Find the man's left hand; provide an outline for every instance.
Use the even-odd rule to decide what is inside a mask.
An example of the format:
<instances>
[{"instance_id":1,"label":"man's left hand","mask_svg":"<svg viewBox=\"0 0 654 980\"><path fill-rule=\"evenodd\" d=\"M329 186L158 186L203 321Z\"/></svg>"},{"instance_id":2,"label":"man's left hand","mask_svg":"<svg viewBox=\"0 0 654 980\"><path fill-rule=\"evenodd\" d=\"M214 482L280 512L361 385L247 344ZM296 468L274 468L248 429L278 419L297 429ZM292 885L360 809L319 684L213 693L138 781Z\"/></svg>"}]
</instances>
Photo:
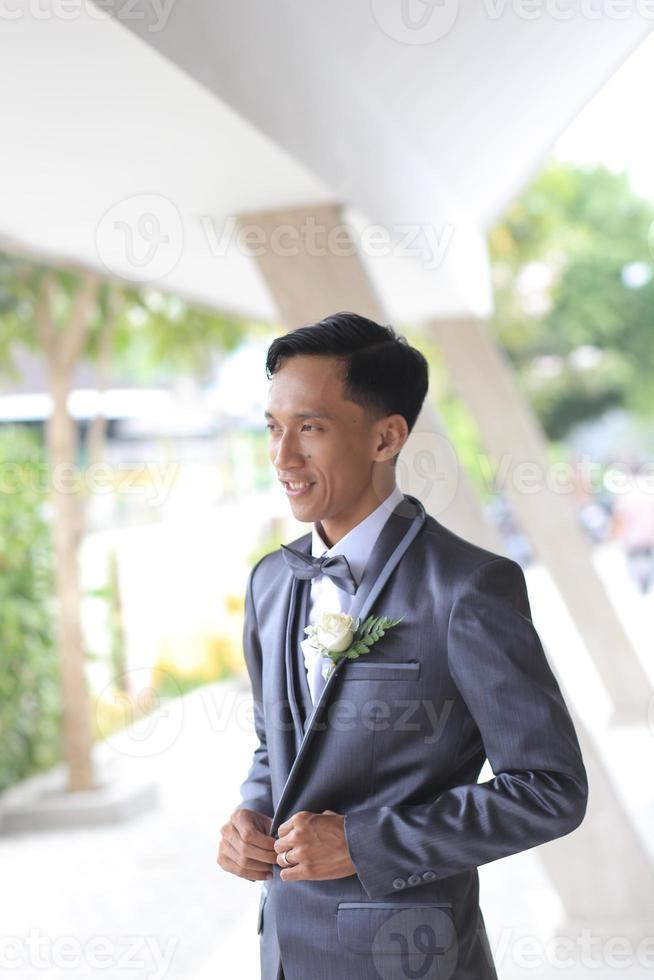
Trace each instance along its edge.
<instances>
[{"instance_id":1,"label":"man's left hand","mask_svg":"<svg viewBox=\"0 0 654 980\"><path fill-rule=\"evenodd\" d=\"M355 874L356 870L350 856L344 831L345 816L330 810L326 810L319 814L300 810L279 826L278 837L274 843L278 865L283 869L279 875L284 881L337 879ZM290 851L288 857L291 867L284 860L284 851Z\"/></svg>"}]
</instances>

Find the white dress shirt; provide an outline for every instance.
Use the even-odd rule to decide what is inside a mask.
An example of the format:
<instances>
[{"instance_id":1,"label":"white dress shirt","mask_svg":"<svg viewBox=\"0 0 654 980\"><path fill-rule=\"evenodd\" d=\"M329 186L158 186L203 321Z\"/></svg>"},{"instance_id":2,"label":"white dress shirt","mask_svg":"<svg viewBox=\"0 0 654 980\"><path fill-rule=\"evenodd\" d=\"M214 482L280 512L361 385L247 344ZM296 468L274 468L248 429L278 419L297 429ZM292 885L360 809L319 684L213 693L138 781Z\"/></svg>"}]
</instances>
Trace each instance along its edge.
<instances>
[{"instance_id":1,"label":"white dress shirt","mask_svg":"<svg viewBox=\"0 0 654 980\"><path fill-rule=\"evenodd\" d=\"M329 548L322 536L320 522L313 522L311 553L313 557L341 554L346 557L358 586L361 581L367 562L380 532L393 511L405 497L397 485L380 505ZM354 597L339 587L328 575L320 574L311 579L309 605L309 625L314 625L323 611L349 613ZM328 656L321 654L308 644L308 638L301 643L307 677L312 700L315 705L325 683L326 670L332 662Z\"/></svg>"}]
</instances>

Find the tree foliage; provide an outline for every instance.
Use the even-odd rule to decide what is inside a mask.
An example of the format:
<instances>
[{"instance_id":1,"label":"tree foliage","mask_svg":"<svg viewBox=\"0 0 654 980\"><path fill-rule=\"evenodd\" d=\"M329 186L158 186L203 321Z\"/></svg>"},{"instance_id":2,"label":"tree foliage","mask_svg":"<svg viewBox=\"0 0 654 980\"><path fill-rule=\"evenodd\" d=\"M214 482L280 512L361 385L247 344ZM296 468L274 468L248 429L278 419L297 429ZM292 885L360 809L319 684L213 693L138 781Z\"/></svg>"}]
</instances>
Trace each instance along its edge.
<instances>
[{"instance_id":1,"label":"tree foliage","mask_svg":"<svg viewBox=\"0 0 654 980\"><path fill-rule=\"evenodd\" d=\"M576 422L593 417L608 406L620 405L642 417L654 416L654 391L650 382L654 365L654 270L653 237L654 205L636 196L625 174L614 173L604 167L582 168L556 162L544 169L490 232L490 245L495 295L494 330L516 366L519 378L550 437L559 438Z\"/></svg>"},{"instance_id":2,"label":"tree foliage","mask_svg":"<svg viewBox=\"0 0 654 980\"><path fill-rule=\"evenodd\" d=\"M60 757L61 746L58 735L61 709L57 658L55 654L52 545L49 525L44 510L43 480L46 463L41 449L31 433L13 428L0 429L0 745L0 791L32 772L48 767Z\"/></svg>"},{"instance_id":3,"label":"tree foliage","mask_svg":"<svg viewBox=\"0 0 654 980\"><path fill-rule=\"evenodd\" d=\"M211 355L228 353L242 343L247 325L242 319L206 308L149 286L138 288L125 281L100 279L97 301L91 315L82 356L92 362L99 358L105 326L111 321L110 369L121 377L134 383L165 382L185 372L201 379L211 376ZM15 350L18 343L38 353L42 346L36 328L38 303L45 302L63 339L70 321L72 309L83 279L82 271L64 266L53 266L0 251L0 371L15 375Z\"/></svg>"}]
</instances>

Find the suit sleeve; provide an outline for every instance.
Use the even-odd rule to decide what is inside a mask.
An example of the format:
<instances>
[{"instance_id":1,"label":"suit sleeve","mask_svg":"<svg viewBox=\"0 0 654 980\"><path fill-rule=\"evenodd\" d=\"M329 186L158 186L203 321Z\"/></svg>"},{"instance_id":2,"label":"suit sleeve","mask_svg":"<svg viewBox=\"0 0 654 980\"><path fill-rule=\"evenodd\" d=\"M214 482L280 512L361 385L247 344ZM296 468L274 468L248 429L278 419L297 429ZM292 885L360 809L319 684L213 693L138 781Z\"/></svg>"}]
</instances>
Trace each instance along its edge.
<instances>
[{"instance_id":1,"label":"suit sleeve","mask_svg":"<svg viewBox=\"0 0 654 980\"><path fill-rule=\"evenodd\" d=\"M453 786L427 804L390 806L352 811L345 816L345 836L357 874L370 898L377 898L422 883L426 870L432 880L451 876L571 833L585 816L588 792L587 776L573 723L532 621L524 573L517 562L500 556L480 565L467 579L453 601L448 628L447 654L450 673L480 734L494 777L486 782Z\"/></svg>"},{"instance_id":2,"label":"suit sleeve","mask_svg":"<svg viewBox=\"0 0 654 980\"><path fill-rule=\"evenodd\" d=\"M247 808L255 810L272 817L274 813L262 697L262 653L259 638L252 588L252 582L258 563L249 574L246 587L243 638L243 651L252 691L254 723L258 744L255 750L247 776L240 787L240 801L235 809Z\"/></svg>"}]
</instances>

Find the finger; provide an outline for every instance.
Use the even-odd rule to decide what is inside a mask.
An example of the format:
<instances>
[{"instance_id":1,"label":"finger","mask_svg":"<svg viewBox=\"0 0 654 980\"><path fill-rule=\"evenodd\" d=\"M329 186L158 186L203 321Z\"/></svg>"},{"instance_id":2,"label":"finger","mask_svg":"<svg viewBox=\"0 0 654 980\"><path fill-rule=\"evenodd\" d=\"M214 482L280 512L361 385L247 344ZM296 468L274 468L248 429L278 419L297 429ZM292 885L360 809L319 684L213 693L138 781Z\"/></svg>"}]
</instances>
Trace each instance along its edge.
<instances>
[{"instance_id":1,"label":"finger","mask_svg":"<svg viewBox=\"0 0 654 980\"><path fill-rule=\"evenodd\" d=\"M275 852L274 843L271 838L271 846L263 848L253 844L239 834L229 839L230 841L239 852L254 859L270 863L275 860Z\"/></svg>"},{"instance_id":2,"label":"finger","mask_svg":"<svg viewBox=\"0 0 654 980\"><path fill-rule=\"evenodd\" d=\"M242 859L248 859L254 861L258 861L269 865L275 862L276 852L273 848L266 850L250 845L245 841L237 835L229 839L229 842Z\"/></svg>"},{"instance_id":3,"label":"finger","mask_svg":"<svg viewBox=\"0 0 654 980\"><path fill-rule=\"evenodd\" d=\"M275 856L274 847L275 839L260 833L248 825L240 826L232 823L232 832L226 837L242 853L246 853L251 857L265 861L273 861Z\"/></svg>"},{"instance_id":4,"label":"finger","mask_svg":"<svg viewBox=\"0 0 654 980\"><path fill-rule=\"evenodd\" d=\"M225 841L223 846L224 850L228 857L241 867L248 870L271 870L272 862L259 861L241 853L235 848L231 842Z\"/></svg>"},{"instance_id":5,"label":"finger","mask_svg":"<svg viewBox=\"0 0 654 980\"><path fill-rule=\"evenodd\" d=\"M279 825L278 830L278 835L284 835L290 831L294 827L296 818L303 815L308 815L309 811L299 811L294 814L286 821Z\"/></svg>"},{"instance_id":6,"label":"finger","mask_svg":"<svg viewBox=\"0 0 654 980\"><path fill-rule=\"evenodd\" d=\"M283 881L306 880L306 874L302 869L301 863L290 868L285 868L280 871L280 877Z\"/></svg>"},{"instance_id":7,"label":"finger","mask_svg":"<svg viewBox=\"0 0 654 980\"><path fill-rule=\"evenodd\" d=\"M239 834L246 842L262 849L269 851L275 838L260 831L246 818L239 818L238 810L237 813L231 820L231 826L235 828Z\"/></svg>"},{"instance_id":8,"label":"finger","mask_svg":"<svg viewBox=\"0 0 654 980\"><path fill-rule=\"evenodd\" d=\"M289 845L290 854L288 854L288 864L286 861L286 851L283 851L278 854L276 862L279 867L284 868L289 868L290 866L294 866L298 863L297 859L294 855L292 848Z\"/></svg>"},{"instance_id":9,"label":"finger","mask_svg":"<svg viewBox=\"0 0 654 980\"><path fill-rule=\"evenodd\" d=\"M276 853L278 854L290 849L296 844L298 843L297 833L293 831L282 838L275 840L274 848Z\"/></svg>"},{"instance_id":10,"label":"finger","mask_svg":"<svg viewBox=\"0 0 654 980\"><path fill-rule=\"evenodd\" d=\"M227 855L223 855L218 863L225 870L239 877L245 878L249 880L265 880L273 875L271 871L244 871L233 861Z\"/></svg>"},{"instance_id":11,"label":"finger","mask_svg":"<svg viewBox=\"0 0 654 980\"><path fill-rule=\"evenodd\" d=\"M288 857L289 857L289 862L287 865L284 853L279 854L276 862L279 867L283 869L289 869L292 867L297 867L300 863L294 857L292 850L291 851Z\"/></svg>"}]
</instances>

